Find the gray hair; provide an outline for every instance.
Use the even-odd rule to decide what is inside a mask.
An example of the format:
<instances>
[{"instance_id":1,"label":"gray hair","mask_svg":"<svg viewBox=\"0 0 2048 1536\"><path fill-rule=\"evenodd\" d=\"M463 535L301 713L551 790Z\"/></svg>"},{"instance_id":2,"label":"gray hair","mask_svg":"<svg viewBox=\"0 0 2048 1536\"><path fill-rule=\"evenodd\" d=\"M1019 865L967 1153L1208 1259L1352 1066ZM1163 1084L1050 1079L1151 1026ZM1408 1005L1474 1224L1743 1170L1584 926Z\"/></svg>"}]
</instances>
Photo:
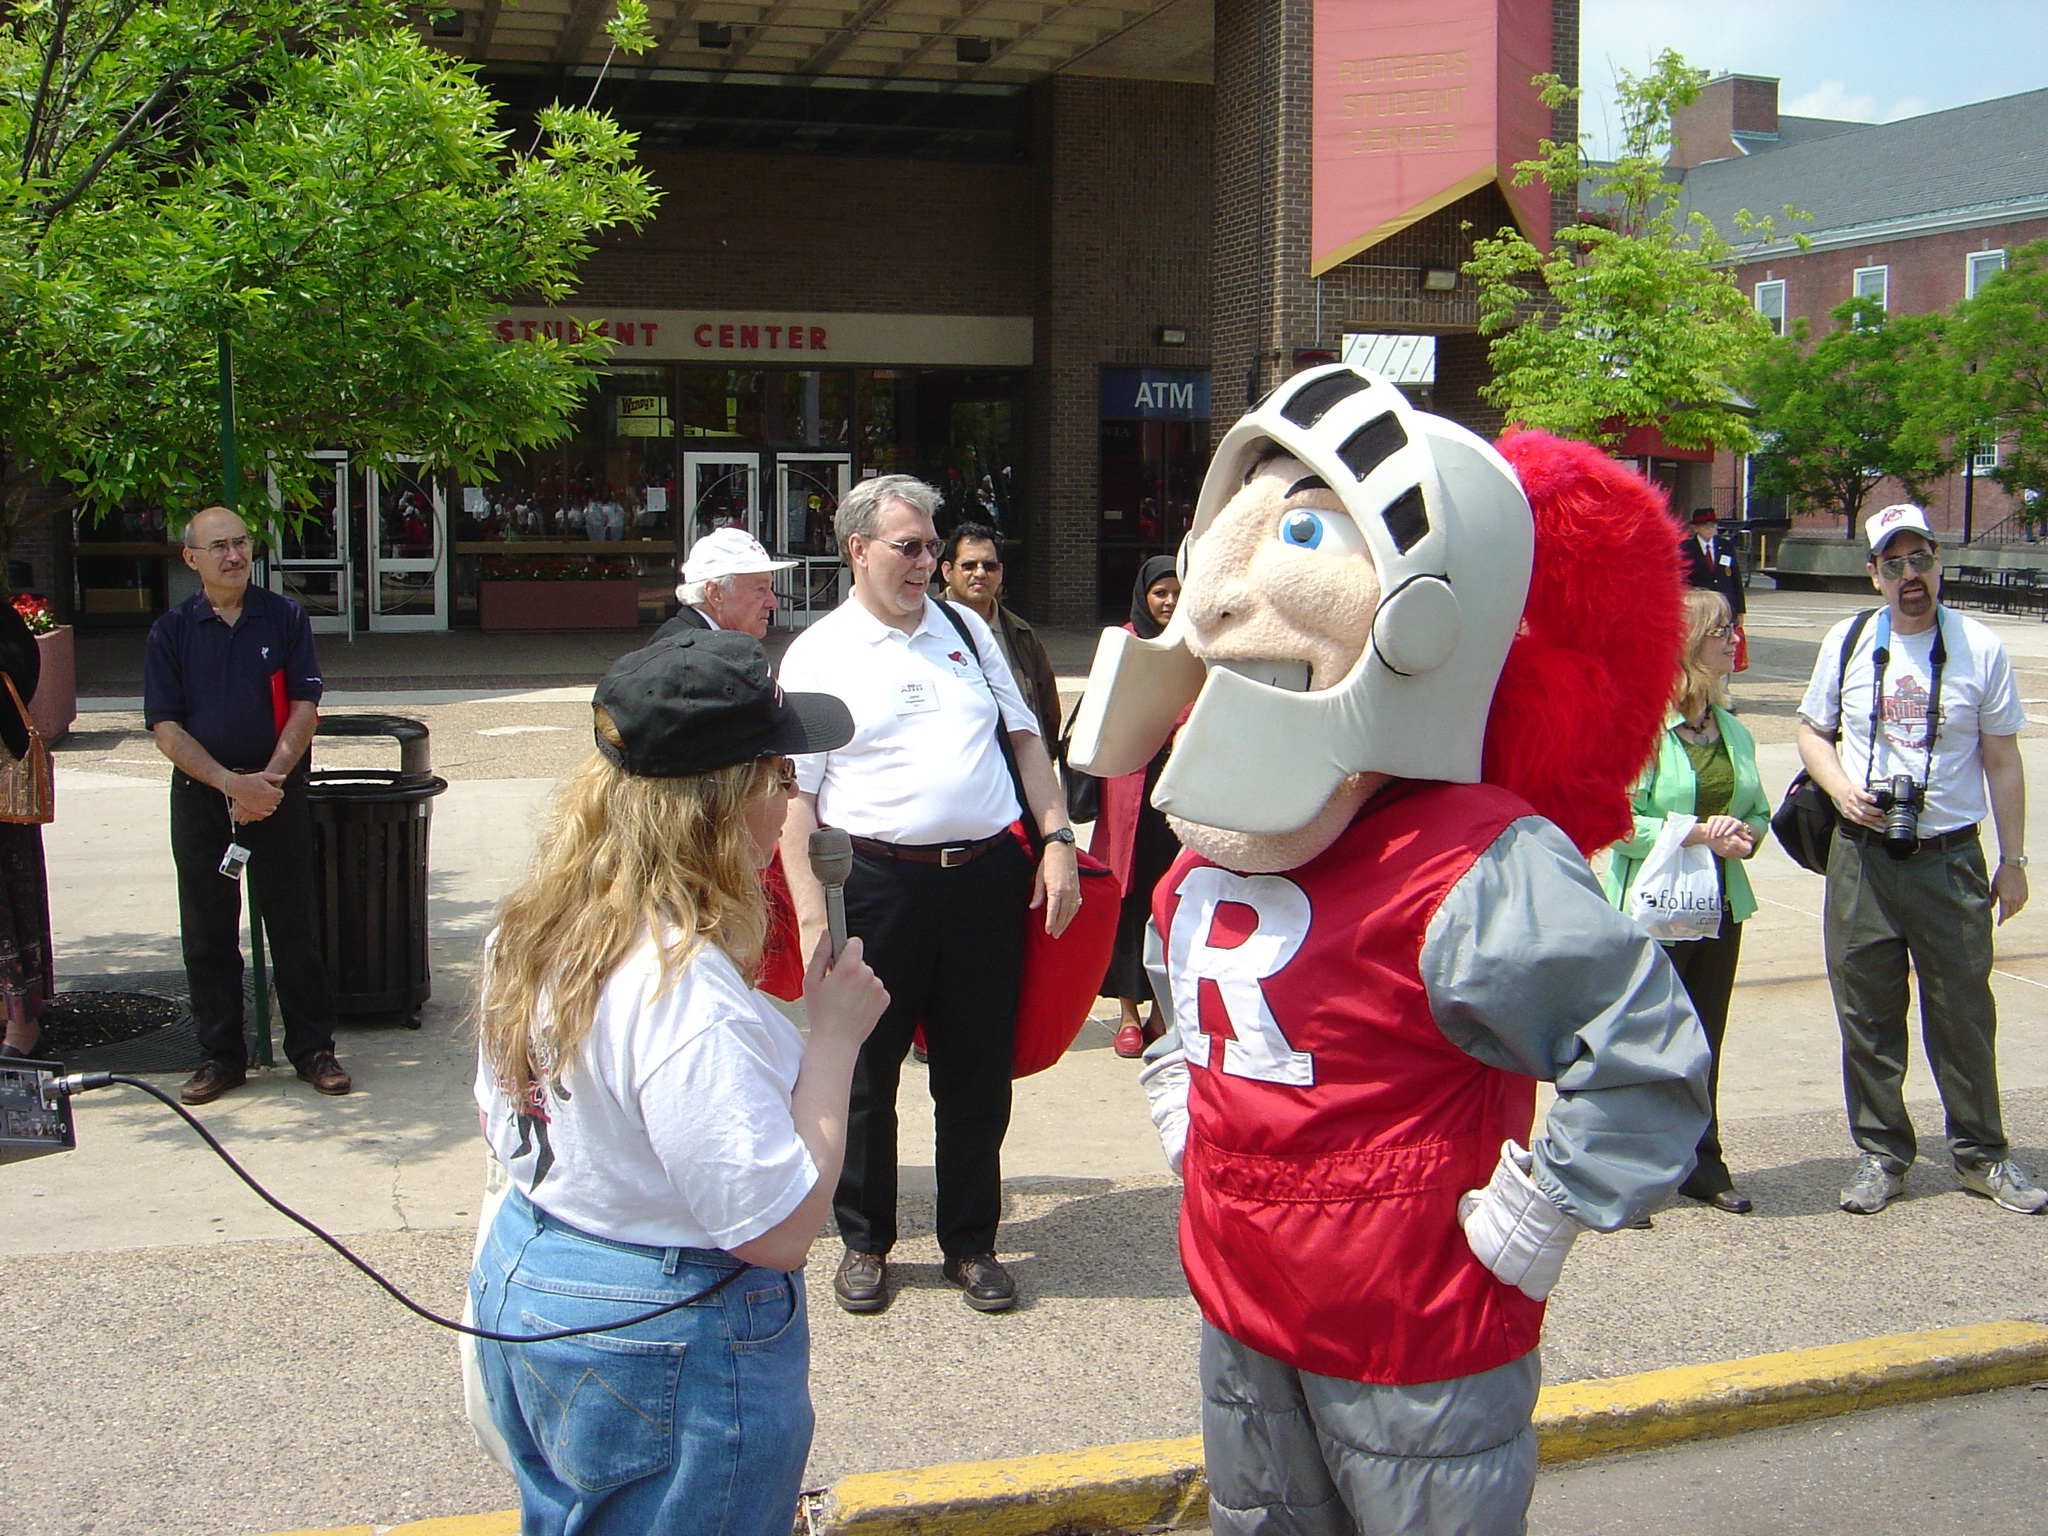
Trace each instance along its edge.
<instances>
[{"instance_id":1,"label":"gray hair","mask_svg":"<svg viewBox=\"0 0 2048 1536\"><path fill-rule=\"evenodd\" d=\"M682 604L689 607L700 607L705 600L709 589L714 588L729 595L732 590L732 579L728 577L713 577L695 581L687 581L679 584L676 589L677 597Z\"/></svg>"},{"instance_id":2,"label":"gray hair","mask_svg":"<svg viewBox=\"0 0 2048 1536\"><path fill-rule=\"evenodd\" d=\"M864 480L855 485L841 501L835 516L835 534L842 557L847 554L849 537L856 535L871 539L876 536L882 506L889 501L901 502L934 520L943 500L938 489L912 476L894 473Z\"/></svg>"}]
</instances>

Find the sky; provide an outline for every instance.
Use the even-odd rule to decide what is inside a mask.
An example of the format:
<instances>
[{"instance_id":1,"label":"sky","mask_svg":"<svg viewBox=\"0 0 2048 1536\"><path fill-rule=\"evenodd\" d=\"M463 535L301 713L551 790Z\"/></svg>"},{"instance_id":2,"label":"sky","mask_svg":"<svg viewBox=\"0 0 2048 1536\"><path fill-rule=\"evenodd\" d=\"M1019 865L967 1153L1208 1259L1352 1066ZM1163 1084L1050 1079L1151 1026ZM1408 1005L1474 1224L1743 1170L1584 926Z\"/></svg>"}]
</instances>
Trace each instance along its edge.
<instances>
[{"instance_id":1,"label":"sky","mask_svg":"<svg viewBox=\"0 0 2048 1536\"><path fill-rule=\"evenodd\" d=\"M1782 114L1884 122L2048 86L2048 0L1858 0L1581 0L1581 126L1595 157L1607 156L1612 125L1612 83L1616 66L1641 74L1662 48L1673 47L1691 64L1712 71L1779 78Z\"/></svg>"}]
</instances>

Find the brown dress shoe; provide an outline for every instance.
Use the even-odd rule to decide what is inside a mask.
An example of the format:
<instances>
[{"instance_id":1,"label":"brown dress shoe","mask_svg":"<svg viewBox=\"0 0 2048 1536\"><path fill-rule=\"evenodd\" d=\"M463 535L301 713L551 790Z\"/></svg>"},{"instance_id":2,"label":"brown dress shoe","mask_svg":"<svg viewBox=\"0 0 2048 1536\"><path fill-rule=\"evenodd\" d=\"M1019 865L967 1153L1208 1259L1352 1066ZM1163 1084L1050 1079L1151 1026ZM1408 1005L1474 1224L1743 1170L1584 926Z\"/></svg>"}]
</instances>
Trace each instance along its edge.
<instances>
[{"instance_id":1,"label":"brown dress shoe","mask_svg":"<svg viewBox=\"0 0 2048 1536\"><path fill-rule=\"evenodd\" d=\"M885 1263L882 1256L848 1249L845 1253L834 1277L833 1290L835 1302L848 1313L872 1313L884 1310L890 1301L885 1282Z\"/></svg>"},{"instance_id":2,"label":"brown dress shoe","mask_svg":"<svg viewBox=\"0 0 2048 1536\"><path fill-rule=\"evenodd\" d=\"M185 1105L201 1105L211 1102L227 1091L243 1086L247 1081L246 1069L215 1060L206 1060L181 1088L179 1098Z\"/></svg>"},{"instance_id":3,"label":"brown dress shoe","mask_svg":"<svg viewBox=\"0 0 2048 1536\"><path fill-rule=\"evenodd\" d=\"M948 1259L943 1266L944 1277L950 1282L961 1287L966 1304L977 1311L992 1312L1007 1310L1016 1303L1015 1282L992 1255L982 1254Z\"/></svg>"},{"instance_id":4,"label":"brown dress shoe","mask_svg":"<svg viewBox=\"0 0 2048 1536\"><path fill-rule=\"evenodd\" d=\"M314 1087L317 1092L327 1095L346 1095L352 1090L352 1080L332 1051L315 1051L297 1066L296 1075Z\"/></svg>"}]
</instances>

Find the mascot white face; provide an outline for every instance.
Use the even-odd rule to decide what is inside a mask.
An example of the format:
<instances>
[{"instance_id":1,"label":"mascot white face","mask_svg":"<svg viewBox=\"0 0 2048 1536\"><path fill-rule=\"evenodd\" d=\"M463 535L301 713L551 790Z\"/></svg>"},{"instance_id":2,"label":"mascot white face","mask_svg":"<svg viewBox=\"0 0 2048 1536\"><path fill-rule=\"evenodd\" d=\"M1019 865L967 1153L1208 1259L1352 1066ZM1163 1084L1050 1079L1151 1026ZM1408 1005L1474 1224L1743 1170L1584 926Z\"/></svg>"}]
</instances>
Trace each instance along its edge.
<instances>
[{"instance_id":1,"label":"mascot white face","mask_svg":"<svg viewBox=\"0 0 2048 1536\"><path fill-rule=\"evenodd\" d=\"M1291 378L1230 430L1213 459L1183 556L1183 598L1170 626L1155 642L1107 631L1075 727L1071 761L1104 777L1132 771L1159 749L1183 707L1194 705L1153 798L1189 844L1218 862L1243 870L1289 868L1327 847L1376 784L1391 776L1476 782L1490 698L1526 598L1532 548L1531 514L1512 470L1491 447L1458 425L1414 410L1387 380L1337 365Z\"/></svg>"}]
</instances>

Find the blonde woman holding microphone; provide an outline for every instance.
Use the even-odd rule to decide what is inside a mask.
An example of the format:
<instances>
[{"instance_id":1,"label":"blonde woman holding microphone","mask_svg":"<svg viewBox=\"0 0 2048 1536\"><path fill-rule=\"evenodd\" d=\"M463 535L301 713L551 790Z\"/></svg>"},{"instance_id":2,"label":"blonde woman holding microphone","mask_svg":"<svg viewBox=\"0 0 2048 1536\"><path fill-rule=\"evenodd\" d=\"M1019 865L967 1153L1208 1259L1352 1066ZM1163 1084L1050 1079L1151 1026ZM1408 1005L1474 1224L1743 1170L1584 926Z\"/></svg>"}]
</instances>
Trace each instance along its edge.
<instances>
[{"instance_id":1,"label":"blonde woman holding microphone","mask_svg":"<svg viewBox=\"0 0 2048 1536\"><path fill-rule=\"evenodd\" d=\"M1707 845L1715 855L1725 904L1718 933L1706 938L1664 944L1706 1032L1713 1057L1709 1082L1710 1104L1717 1104L1719 1067L1741 940L1741 925L1757 908L1743 863L1755 853L1769 822L1770 804L1761 787L1753 737L1727 708L1727 686L1739 639L1728 603L1718 592L1697 588L1686 593L1687 644L1657 755L1633 789L1634 836L1612 847L1604 883L1609 900L1621 907L1637 871L1672 813L1698 818L1685 843ZM1678 1192L1731 1214L1748 1214L1753 1203L1736 1189L1720 1145L1717 1106L1698 1144L1696 1166Z\"/></svg>"},{"instance_id":2,"label":"blonde woman holding microphone","mask_svg":"<svg viewBox=\"0 0 2048 1536\"><path fill-rule=\"evenodd\" d=\"M758 640L738 632L687 632L622 658L597 686L594 756L564 782L527 881L506 900L485 955L476 1092L489 1142L513 1185L476 1258L470 1296L480 1327L531 1341L480 1343L484 1388L520 1488L523 1536L574 1531L589 1536L787 1536L813 1429L802 1266L828 1212L844 1152L848 1087L860 1047L888 1000L853 938L832 964L822 941L805 978L809 1042L752 986L768 919L758 873L774 851L795 777L788 754L831 750L850 739L853 723L838 699L777 690Z\"/></svg>"}]
</instances>

